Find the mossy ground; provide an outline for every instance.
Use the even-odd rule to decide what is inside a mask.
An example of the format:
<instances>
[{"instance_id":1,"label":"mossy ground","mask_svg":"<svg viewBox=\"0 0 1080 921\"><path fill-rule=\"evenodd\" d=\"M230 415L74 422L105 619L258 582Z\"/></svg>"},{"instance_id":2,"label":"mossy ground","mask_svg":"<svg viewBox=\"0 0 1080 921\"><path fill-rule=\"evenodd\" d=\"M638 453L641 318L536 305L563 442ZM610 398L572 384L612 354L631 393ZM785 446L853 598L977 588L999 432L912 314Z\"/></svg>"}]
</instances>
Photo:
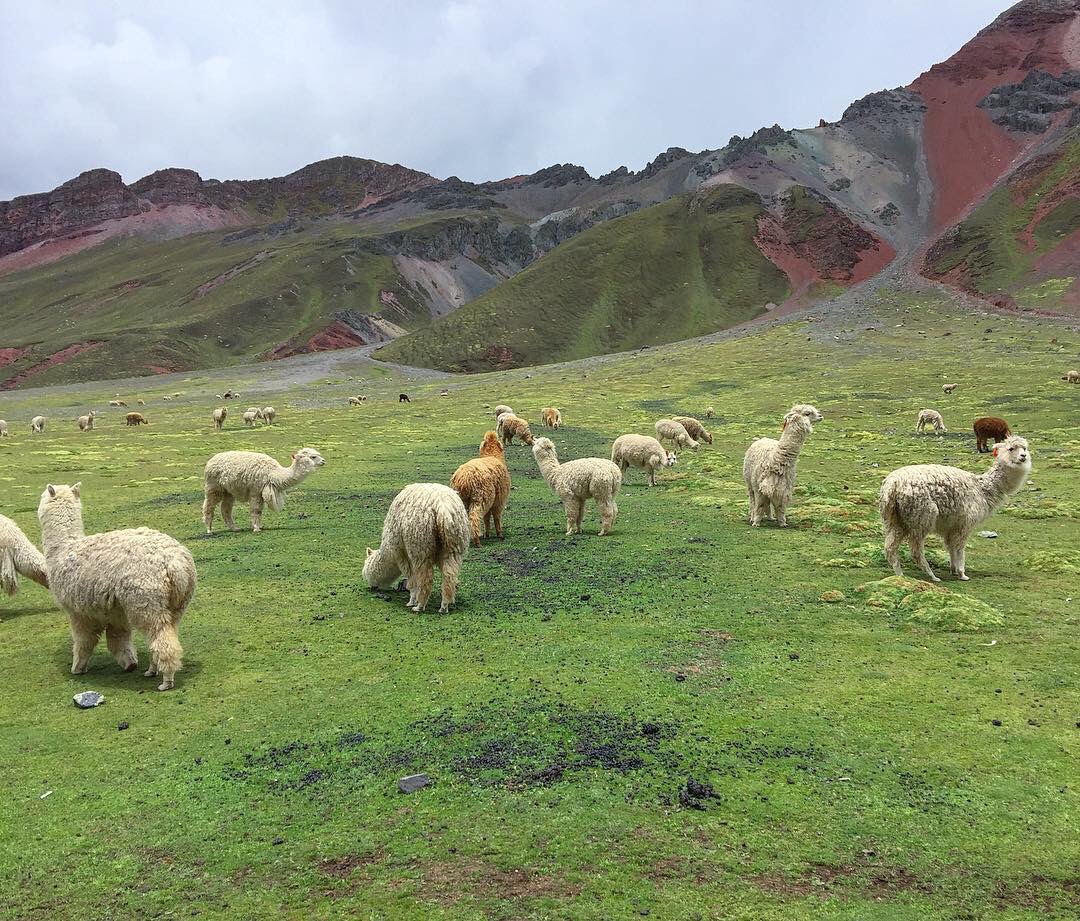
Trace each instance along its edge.
<instances>
[{"instance_id":1,"label":"mossy ground","mask_svg":"<svg viewBox=\"0 0 1080 921\"><path fill-rule=\"evenodd\" d=\"M893 296L856 335L800 321L733 342L674 346L594 363L420 384L385 375L359 410L343 403L358 386L347 378L240 402L274 402L279 425L212 433L209 417L219 385L192 378L180 399L163 404L158 382L145 382L151 428L127 429L105 404L112 387L88 386L83 399L102 409L97 431L80 436L71 420L88 406L68 393L17 391L0 402L13 436L0 442L0 509L38 539L34 510L45 483L82 481L88 530L148 524L184 540L197 558L201 587L181 629L187 660L174 692L159 695L152 679L121 673L102 647L85 676L71 677L66 619L37 585L0 602L0 783L0 918L626 918L1010 919L1075 916L1080 846L1075 827L1080 708L1075 561L1080 390L1058 380L1080 337L1032 322L957 314L924 298ZM676 411L700 416L713 405L715 445L687 455L650 490L638 471L621 493L615 534L599 539L591 507L583 536L565 538L562 513L525 448L512 447L507 537L469 553L457 606L447 615L409 613L400 594L363 588L359 567L395 492L410 481L446 481L491 424L483 406L506 401L536 421L542 405L560 405L567 425L554 436L562 458L608 453L613 438ZM887 471L906 463L936 460L982 470L968 424L992 410L1032 440L1033 481L991 525L1001 536L971 541L968 584L945 579L948 596L995 610L1001 621L971 631L865 604L856 587L891 575L880 558L875 492ZM305 443L322 449L328 464L291 495L263 534L200 533L200 469L210 453L227 448L261 448L281 458ZM826 415L804 448L790 529L747 527L740 457L752 437L775 432L794 401L813 401ZM938 407L951 431L944 437L914 434L917 411ZM397 777L426 770L436 783L409 797L396 792ZM103 707L78 712L70 697L83 688L106 693ZM40 411L51 418L46 436L31 438L24 422Z\"/></svg>"}]
</instances>

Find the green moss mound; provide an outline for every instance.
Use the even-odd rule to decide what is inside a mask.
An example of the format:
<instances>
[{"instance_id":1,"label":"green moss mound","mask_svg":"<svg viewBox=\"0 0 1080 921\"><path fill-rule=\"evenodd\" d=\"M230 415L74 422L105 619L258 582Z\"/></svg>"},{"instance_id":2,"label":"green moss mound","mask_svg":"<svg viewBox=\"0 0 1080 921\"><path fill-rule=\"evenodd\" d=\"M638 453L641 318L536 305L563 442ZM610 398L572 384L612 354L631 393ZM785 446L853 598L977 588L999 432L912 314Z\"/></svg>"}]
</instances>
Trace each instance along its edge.
<instances>
[{"instance_id":1,"label":"green moss mound","mask_svg":"<svg viewBox=\"0 0 1080 921\"><path fill-rule=\"evenodd\" d=\"M984 602L966 595L956 594L940 586L927 582L903 577L891 576L884 579L859 585L856 590L868 607L885 610L910 623L936 630L969 632L1002 625L1005 620L998 610Z\"/></svg>"}]
</instances>

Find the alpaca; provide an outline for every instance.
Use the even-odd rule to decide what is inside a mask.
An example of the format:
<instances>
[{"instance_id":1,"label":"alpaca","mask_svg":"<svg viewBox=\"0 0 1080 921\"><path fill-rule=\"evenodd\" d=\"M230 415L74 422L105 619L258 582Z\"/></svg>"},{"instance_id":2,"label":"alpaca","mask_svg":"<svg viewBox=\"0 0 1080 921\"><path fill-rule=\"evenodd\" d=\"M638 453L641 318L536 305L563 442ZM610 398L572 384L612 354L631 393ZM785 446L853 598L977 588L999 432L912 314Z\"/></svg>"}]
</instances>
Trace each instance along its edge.
<instances>
[{"instance_id":1,"label":"alpaca","mask_svg":"<svg viewBox=\"0 0 1080 921\"><path fill-rule=\"evenodd\" d=\"M674 416L671 420L682 425L692 439L712 445L713 441L713 437L711 433L706 430L700 421L693 417L681 416Z\"/></svg>"},{"instance_id":2,"label":"alpaca","mask_svg":"<svg viewBox=\"0 0 1080 921\"><path fill-rule=\"evenodd\" d=\"M404 393L399 393L399 403L407 403L411 402L408 394Z\"/></svg>"},{"instance_id":3,"label":"alpaca","mask_svg":"<svg viewBox=\"0 0 1080 921\"><path fill-rule=\"evenodd\" d=\"M261 410L261 415L265 423L269 425L272 425L276 416L276 409L270 405Z\"/></svg>"},{"instance_id":4,"label":"alpaca","mask_svg":"<svg viewBox=\"0 0 1080 921\"><path fill-rule=\"evenodd\" d=\"M946 395L950 395L954 392L958 385L955 383L950 383L942 386L942 390Z\"/></svg>"},{"instance_id":5,"label":"alpaca","mask_svg":"<svg viewBox=\"0 0 1080 921\"><path fill-rule=\"evenodd\" d=\"M504 446L512 443L513 439L516 435L525 446L534 444L532 433L527 421L510 413L504 413L498 417L496 431Z\"/></svg>"},{"instance_id":6,"label":"alpaca","mask_svg":"<svg viewBox=\"0 0 1080 921\"><path fill-rule=\"evenodd\" d=\"M318 451L312 448L303 448L292 455L292 466L284 467L268 455L245 451L229 451L216 454L207 462L204 477L204 492L203 517L207 533L211 533L215 509L220 502L222 517L230 530L238 530L233 520L232 513L234 501L249 502L253 532L258 533L262 530L262 514L265 503L275 511L280 511L284 504L286 490L301 482L317 468L323 466L325 461Z\"/></svg>"},{"instance_id":7,"label":"alpaca","mask_svg":"<svg viewBox=\"0 0 1080 921\"><path fill-rule=\"evenodd\" d=\"M713 407L710 406L706 408L705 414L706 418L710 419L714 418L715 412Z\"/></svg>"},{"instance_id":8,"label":"alpaca","mask_svg":"<svg viewBox=\"0 0 1080 921\"><path fill-rule=\"evenodd\" d=\"M499 416L505 413L516 415L515 411L510 406L503 404L497 404L494 409L494 416L497 421Z\"/></svg>"},{"instance_id":9,"label":"alpaca","mask_svg":"<svg viewBox=\"0 0 1080 921\"><path fill-rule=\"evenodd\" d=\"M44 556L25 535L15 522L0 514L0 590L10 596L18 591L17 575L23 575L48 589L48 580Z\"/></svg>"},{"instance_id":10,"label":"alpaca","mask_svg":"<svg viewBox=\"0 0 1080 921\"><path fill-rule=\"evenodd\" d=\"M0 437L8 437L8 423L4 420L0 419Z\"/></svg>"},{"instance_id":11,"label":"alpaca","mask_svg":"<svg viewBox=\"0 0 1080 921\"><path fill-rule=\"evenodd\" d=\"M896 576L903 575L898 550L905 540L909 543L913 559L931 581L939 581L925 557L925 539L932 532L943 538L950 557L951 571L961 580L966 581L965 551L966 543L974 529L1021 489L1031 470L1031 452L1026 440L1017 436L1011 436L993 448L994 464L980 476L955 467L936 464L913 465L900 468L887 476L881 487L879 506L885 529L884 553Z\"/></svg>"},{"instance_id":12,"label":"alpaca","mask_svg":"<svg viewBox=\"0 0 1080 921\"><path fill-rule=\"evenodd\" d=\"M214 410L212 414L212 418L215 430L221 431L223 429L228 413L227 407L222 406Z\"/></svg>"},{"instance_id":13,"label":"alpaca","mask_svg":"<svg viewBox=\"0 0 1080 921\"><path fill-rule=\"evenodd\" d=\"M586 501L591 497L595 502L601 517L600 536L610 534L619 511L615 500L622 482L622 472L617 464L602 458L583 458L563 463L559 462L553 442L544 436L533 442L533 452L541 473L548 485L563 500L567 522L567 535L580 533Z\"/></svg>"},{"instance_id":14,"label":"alpaca","mask_svg":"<svg viewBox=\"0 0 1080 921\"><path fill-rule=\"evenodd\" d=\"M149 420L147 419L141 414L137 412L131 412L126 415L126 424L129 426L137 426L143 424L150 425Z\"/></svg>"},{"instance_id":15,"label":"alpaca","mask_svg":"<svg viewBox=\"0 0 1080 921\"><path fill-rule=\"evenodd\" d=\"M366 396L360 395L348 397L348 404L351 406L358 406L364 404L366 401Z\"/></svg>"},{"instance_id":16,"label":"alpaca","mask_svg":"<svg viewBox=\"0 0 1080 921\"><path fill-rule=\"evenodd\" d=\"M435 566L439 567L442 573L440 613L446 613L455 600L460 568L470 544L469 518L459 494L443 484L417 483L405 487L392 501L385 520L379 549L367 548L362 575L369 587L390 589L404 576L410 592L408 606L415 612L421 612L426 608L431 592Z\"/></svg>"},{"instance_id":17,"label":"alpaca","mask_svg":"<svg viewBox=\"0 0 1080 921\"><path fill-rule=\"evenodd\" d=\"M793 408L785 417L780 439L760 438L754 441L744 455L743 474L749 498L749 518L751 526L757 527L771 511L779 527L786 527L786 508L790 503L796 479L797 462L802 446L813 431L810 416Z\"/></svg>"},{"instance_id":18,"label":"alpaca","mask_svg":"<svg viewBox=\"0 0 1080 921\"><path fill-rule=\"evenodd\" d=\"M1069 370L1060 378L1069 383L1080 383L1080 370Z\"/></svg>"},{"instance_id":19,"label":"alpaca","mask_svg":"<svg viewBox=\"0 0 1080 921\"><path fill-rule=\"evenodd\" d=\"M994 417L982 417L974 421L973 429L976 436L978 453L989 453L988 441L992 438L995 444L1003 441L1011 435L1010 427L1005 420Z\"/></svg>"},{"instance_id":20,"label":"alpaca","mask_svg":"<svg viewBox=\"0 0 1080 921\"><path fill-rule=\"evenodd\" d=\"M103 630L109 649L125 672L134 670L138 664L132 632L139 629L147 638L150 650L150 665L144 676L161 675L160 692L174 688L174 675L182 666L182 650L176 629L194 594L197 580L193 556L182 544L167 535L144 527L84 535L79 483L72 486L47 486L38 509L50 588L58 604L68 613L73 643L72 674L83 674Z\"/></svg>"},{"instance_id":21,"label":"alpaca","mask_svg":"<svg viewBox=\"0 0 1080 921\"><path fill-rule=\"evenodd\" d=\"M543 409L541 414L543 426L556 430L560 428L562 420L560 410L554 407L548 407Z\"/></svg>"},{"instance_id":22,"label":"alpaca","mask_svg":"<svg viewBox=\"0 0 1080 921\"><path fill-rule=\"evenodd\" d=\"M89 431L93 430L94 426L95 411L91 410L87 414L79 417L78 420L78 426L81 431Z\"/></svg>"},{"instance_id":23,"label":"alpaca","mask_svg":"<svg viewBox=\"0 0 1080 921\"><path fill-rule=\"evenodd\" d=\"M626 482L626 472L630 466L639 467L647 471L649 486L656 486L655 476L658 469L674 467L677 461L676 452L667 452L661 444L654 437L631 434L625 434L618 437L612 445L611 461L619 466L622 482Z\"/></svg>"},{"instance_id":24,"label":"alpaca","mask_svg":"<svg viewBox=\"0 0 1080 921\"><path fill-rule=\"evenodd\" d=\"M44 432L46 424L46 420L44 416L34 416L31 422L31 434L40 434Z\"/></svg>"},{"instance_id":25,"label":"alpaca","mask_svg":"<svg viewBox=\"0 0 1080 921\"><path fill-rule=\"evenodd\" d=\"M680 448L697 450L699 446L698 442L693 439L682 424L672 419L660 419L655 424L656 437L660 442L671 441Z\"/></svg>"},{"instance_id":26,"label":"alpaca","mask_svg":"<svg viewBox=\"0 0 1080 921\"><path fill-rule=\"evenodd\" d=\"M495 431L487 431L479 448L479 457L468 461L458 467L452 477L450 485L460 496L468 511L473 545L479 548L481 522L484 526L484 536L488 538L493 519L496 534L501 540L504 536L501 519L511 486L510 474L506 465L504 451Z\"/></svg>"},{"instance_id":27,"label":"alpaca","mask_svg":"<svg viewBox=\"0 0 1080 921\"><path fill-rule=\"evenodd\" d=\"M261 418L261 411L257 409L249 409L243 413L242 418L245 426L254 428L256 425L256 421Z\"/></svg>"},{"instance_id":28,"label":"alpaca","mask_svg":"<svg viewBox=\"0 0 1080 921\"><path fill-rule=\"evenodd\" d=\"M947 433L941 414L937 411L932 409L922 409L918 415L916 432L923 433L928 425L931 425L936 432Z\"/></svg>"}]
</instances>

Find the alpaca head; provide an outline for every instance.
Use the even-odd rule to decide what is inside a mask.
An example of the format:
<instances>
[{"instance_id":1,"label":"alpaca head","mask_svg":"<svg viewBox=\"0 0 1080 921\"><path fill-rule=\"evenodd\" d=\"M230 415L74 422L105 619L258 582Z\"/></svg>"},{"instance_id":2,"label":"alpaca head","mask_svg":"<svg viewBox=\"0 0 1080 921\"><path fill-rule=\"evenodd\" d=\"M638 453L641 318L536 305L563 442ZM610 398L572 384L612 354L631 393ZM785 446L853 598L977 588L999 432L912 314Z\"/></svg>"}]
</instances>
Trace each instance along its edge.
<instances>
[{"instance_id":1,"label":"alpaca head","mask_svg":"<svg viewBox=\"0 0 1080 921\"><path fill-rule=\"evenodd\" d=\"M809 404L794 404L788 414L799 413L807 417L811 423L819 422L823 420L823 416L817 408Z\"/></svg>"},{"instance_id":2,"label":"alpaca head","mask_svg":"<svg viewBox=\"0 0 1080 921\"><path fill-rule=\"evenodd\" d=\"M813 431L810 416L796 409L792 409L784 418L782 430L785 433L800 434L807 435Z\"/></svg>"},{"instance_id":3,"label":"alpaca head","mask_svg":"<svg viewBox=\"0 0 1080 921\"><path fill-rule=\"evenodd\" d=\"M48 484L41 497L38 510L38 519L41 524L50 508L64 508L72 510L81 518L81 500L80 495L81 483L76 483L70 486Z\"/></svg>"},{"instance_id":4,"label":"alpaca head","mask_svg":"<svg viewBox=\"0 0 1080 921\"><path fill-rule=\"evenodd\" d=\"M325 460L316 449L305 447L291 455L294 466L305 473L309 473L325 464Z\"/></svg>"},{"instance_id":5,"label":"alpaca head","mask_svg":"<svg viewBox=\"0 0 1080 921\"><path fill-rule=\"evenodd\" d=\"M1026 477L1031 472L1031 452L1027 440L1018 436L1011 436L993 447L993 454L996 464L1017 472L1021 473Z\"/></svg>"},{"instance_id":6,"label":"alpaca head","mask_svg":"<svg viewBox=\"0 0 1080 921\"><path fill-rule=\"evenodd\" d=\"M526 445L533 445L535 440L533 434L527 429L521 433L520 438L522 442Z\"/></svg>"},{"instance_id":7,"label":"alpaca head","mask_svg":"<svg viewBox=\"0 0 1080 921\"><path fill-rule=\"evenodd\" d=\"M369 587L383 589L392 589L401 577L400 570L394 565L382 567L385 562L374 548L367 547L365 560L362 570L362 577Z\"/></svg>"},{"instance_id":8,"label":"alpaca head","mask_svg":"<svg viewBox=\"0 0 1080 921\"><path fill-rule=\"evenodd\" d=\"M549 457L557 461L557 457L554 444L549 438L542 436L533 440L532 444L532 448L534 456L538 461Z\"/></svg>"},{"instance_id":9,"label":"alpaca head","mask_svg":"<svg viewBox=\"0 0 1080 921\"><path fill-rule=\"evenodd\" d=\"M672 451L666 453L663 466L670 468L675 466L677 461L677 452Z\"/></svg>"},{"instance_id":10,"label":"alpaca head","mask_svg":"<svg viewBox=\"0 0 1080 921\"><path fill-rule=\"evenodd\" d=\"M485 434L482 442L479 447L479 457L489 457L487 456L502 458L504 457L504 451L496 432L488 430Z\"/></svg>"}]
</instances>

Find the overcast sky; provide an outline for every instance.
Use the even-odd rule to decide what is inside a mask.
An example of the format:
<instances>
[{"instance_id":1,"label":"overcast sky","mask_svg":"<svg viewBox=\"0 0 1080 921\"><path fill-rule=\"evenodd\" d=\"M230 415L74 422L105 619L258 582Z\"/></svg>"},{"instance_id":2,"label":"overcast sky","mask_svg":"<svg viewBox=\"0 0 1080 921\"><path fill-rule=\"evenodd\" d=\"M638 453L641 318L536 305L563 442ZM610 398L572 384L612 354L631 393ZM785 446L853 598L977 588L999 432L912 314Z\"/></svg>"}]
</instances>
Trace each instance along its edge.
<instances>
[{"instance_id":1,"label":"overcast sky","mask_svg":"<svg viewBox=\"0 0 1080 921\"><path fill-rule=\"evenodd\" d=\"M318 159L347 154L400 163L444 177L486 180L527 173L556 162L578 162L596 176L623 164L637 170L666 147L716 148L767 123L800 128L838 118L849 102L874 90L906 84L933 63L945 59L1011 3L1002 0L663 0L645 3L637 0L356 0L185 0L179 3L0 0L0 109L5 125L0 148L0 199L49 189L86 169L102 166L118 170L128 183L158 168L180 165L219 179L279 176Z\"/></svg>"}]
</instances>

